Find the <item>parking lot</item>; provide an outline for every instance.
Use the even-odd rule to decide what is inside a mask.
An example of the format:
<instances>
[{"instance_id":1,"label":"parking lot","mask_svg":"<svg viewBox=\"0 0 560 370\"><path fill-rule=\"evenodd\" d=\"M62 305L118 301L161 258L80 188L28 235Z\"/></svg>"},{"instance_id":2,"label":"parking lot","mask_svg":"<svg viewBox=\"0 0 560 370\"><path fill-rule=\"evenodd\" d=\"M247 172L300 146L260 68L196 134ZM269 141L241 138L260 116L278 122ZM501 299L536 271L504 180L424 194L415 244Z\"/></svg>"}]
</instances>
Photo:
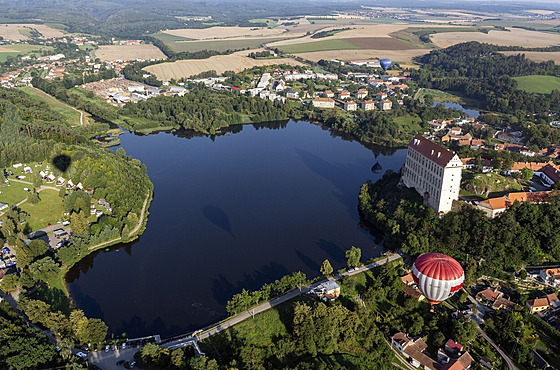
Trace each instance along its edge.
<instances>
[{"instance_id":1,"label":"parking lot","mask_svg":"<svg viewBox=\"0 0 560 370\"><path fill-rule=\"evenodd\" d=\"M134 355L140 348L132 348L120 349L116 349L112 351L106 352L103 350L95 352L90 352L88 355L88 361L103 370L124 369L124 365L117 365L117 362L121 361L126 361L130 362L134 361Z\"/></svg>"}]
</instances>

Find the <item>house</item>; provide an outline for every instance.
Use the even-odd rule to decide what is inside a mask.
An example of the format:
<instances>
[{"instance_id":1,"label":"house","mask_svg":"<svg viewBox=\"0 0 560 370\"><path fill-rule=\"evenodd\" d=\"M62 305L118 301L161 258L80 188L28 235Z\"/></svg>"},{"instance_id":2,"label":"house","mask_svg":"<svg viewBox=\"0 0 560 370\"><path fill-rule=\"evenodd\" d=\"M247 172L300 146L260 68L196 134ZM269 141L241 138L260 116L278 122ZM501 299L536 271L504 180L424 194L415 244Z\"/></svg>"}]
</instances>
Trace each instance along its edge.
<instances>
[{"instance_id":1,"label":"house","mask_svg":"<svg viewBox=\"0 0 560 370\"><path fill-rule=\"evenodd\" d=\"M405 164L402 170L402 175L401 180L404 185L410 188L415 188L418 193L423 197L424 203L438 212L450 212L453 201L458 199L463 165L458 155L425 138L418 133L410 142L408 146L407 156Z\"/></svg>"},{"instance_id":2,"label":"house","mask_svg":"<svg viewBox=\"0 0 560 370\"><path fill-rule=\"evenodd\" d=\"M172 94L180 96L184 96L184 95L187 91L184 87L176 86L172 86L169 88L169 92Z\"/></svg>"},{"instance_id":3,"label":"house","mask_svg":"<svg viewBox=\"0 0 560 370\"><path fill-rule=\"evenodd\" d=\"M534 171L535 172L542 172L542 171L547 164L553 166L554 166L554 162L514 162L510 170L504 171L505 175L510 175L517 172L518 173L522 171L524 169L529 169Z\"/></svg>"},{"instance_id":4,"label":"house","mask_svg":"<svg viewBox=\"0 0 560 370\"><path fill-rule=\"evenodd\" d=\"M56 177L52 173L47 176L46 181L48 183L53 183L55 181Z\"/></svg>"},{"instance_id":5,"label":"house","mask_svg":"<svg viewBox=\"0 0 560 370\"><path fill-rule=\"evenodd\" d=\"M528 201L532 203L537 203L537 204L546 202L548 197L551 192L549 191L543 191L539 192L522 192L510 193L498 198L492 198L479 202L477 206L479 209L486 213L489 218L491 219L504 212L516 202L524 202Z\"/></svg>"},{"instance_id":6,"label":"house","mask_svg":"<svg viewBox=\"0 0 560 370\"><path fill-rule=\"evenodd\" d=\"M360 103L360 108L361 108L367 111L375 109L375 102L371 100L368 100Z\"/></svg>"},{"instance_id":7,"label":"house","mask_svg":"<svg viewBox=\"0 0 560 370\"><path fill-rule=\"evenodd\" d=\"M439 368L439 364L424 353L428 345L420 337L413 340L409 338L406 334L399 332L394 335L391 339L391 345L401 352L410 362L413 366L423 369L435 370Z\"/></svg>"},{"instance_id":8,"label":"house","mask_svg":"<svg viewBox=\"0 0 560 370\"><path fill-rule=\"evenodd\" d=\"M478 293L475 297L478 301L486 302L486 305L496 310L502 309L510 311L515 307L515 303L508 298L504 298L504 294L497 289L486 288L486 289Z\"/></svg>"},{"instance_id":9,"label":"house","mask_svg":"<svg viewBox=\"0 0 560 370\"><path fill-rule=\"evenodd\" d=\"M356 111L357 109L357 104L353 101L343 102L343 106L346 111Z\"/></svg>"},{"instance_id":10,"label":"house","mask_svg":"<svg viewBox=\"0 0 560 370\"><path fill-rule=\"evenodd\" d=\"M548 298L544 297L542 298L538 298L530 300L527 300L526 304L531 314L532 314L547 310L549 307L549 303Z\"/></svg>"},{"instance_id":11,"label":"house","mask_svg":"<svg viewBox=\"0 0 560 370\"><path fill-rule=\"evenodd\" d=\"M56 186L60 186L65 185L63 184L67 181L63 178L61 177L57 177L59 178L57 179L55 184Z\"/></svg>"},{"instance_id":12,"label":"house","mask_svg":"<svg viewBox=\"0 0 560 370\"><path fill-rule=\"evenodd\" d=\"M388 110L392 108L392 101L388 100L381 100L379 103L379 108L383 110Z\"/></svg>"},{"instance_id":13,"label":"house","mask_svg":"<svg viewBox=\"0 0 560 370\"><path fill-rule=\"evenodd\" d=\"M332 98L334 97L334 93L330 90L325 90L327 91L323 92L323 94L325 97Z\"/></svg>"},{"instance_id":14,"label":"house","mask_svg":"<svg viewBox=\"0 0 560 370\"><path fill-rule=\"evenodd\" d=\"M314 107L319 108L334 108L335 104L335 102L333 99L329 98L322 98L318 97L320 98L314 98L312 102Z\"/></svg>"},{"instance_id":15,"label":"house","mask_svg":"<svg viewBox=\"0 0 560 370\"><path fill-rule=\"evenodd\" d=\"M544 269L539 272L539 276L543 282L544 281L547 284L556 287L560 287L560 268L552 268L548 269Z\"/></svg>"},{"instance_id":16,"label":"house","mask_svg":"<svg viewBox=\"0 0 560 370\"><path fill-rule=\"evenodd\" d=\"M66 187L67 189L71 189L75 186L74 185L71 179L67 182Z\"/></svg>"},{"instance_id":17,"label":"house","mask_svg":"<svg viewBox=\"0 0 560 370\"><path fill-rule=\"evenodd\" d=\"M522 137L520 132L505 132L505 131L500 133L495 137L498 139L505 142L513 144L522 144L524 138Z\"/></svg>"},{"instance_id":18,"label":"house","mask_svg":"<svg viewBox=\"0 0 560 370\"><path fill-rule=\"evenodd\" d=\"M461 135L462 131L463 130L459 127L452 127L449 129L449 133L453 135Z\"/></svg>"},{"instance_id":19,"label":"house","mask_svg":"<svg viewBox=\"0 0 560 370\"><path fill-rule=\"evenodd\" d=\"M94 188L87 188L86 191L87 194L91 196L95 195L94 194Z\"/></svg>"},{"instance_id":20,"label":"house","mask_svg":"<svg viewBox=\"0 0 560 370\"><path fill-rule=\"evenodd\" d=\"M338 98L341 99L349 99L351 96L349 92L345 90L338 93Z\"/></svg>"},{"instance_id":21,"label":"house","mask_svg":"<svg viewBox=\"0 0 560 370\"><path fill-rule=\"evenodd\" d=\"M497 289L487 288L485 290L481 291L476 294L475 299L479 300L480 301L488 301L493 302L497 299L502 297L503 296L503 292L501 292Z\"/></svg>"},{"instance_id":22,"label":"house","mask_svg":"<svg viewBox=\"0 0 560 370\"><path fill-rule=\"evenodd\" d=\"M284 91L286 85L285 81L281 80L275 82L274 89L277 92Z\"/></svg>"},{"instance_id":23,"label":"house","mask_svg":"<svg viewBox=\"0 0 560 370\"><path fill-rule=\"evenodd\" d=\"M480 165L481 172L484 173L490 172L494 169L493 168L490 161L486 159L481 159L480 164L478 164L478 162L476 158L462 158L461 161L463 163L463 167L468 170L473 170L479 167Z\"/></svg>"},{"instance_id":24,"label":"house","mask_svg":"<svg viewBox=\"0 0 560 370\"><path fill-rule=\"evenodd\" d=\"M293 91L289 91L287 92L286 93L286 97L292 99L299 99L299 92Z\"/></svg>"},{"instance_id":25,"label":"house","mask_svg":"<svg viewBox=\"0 0 560 370\"><path fill-rule=\"evenodd\" d=\"M412 274L412 272L410 272L410 273L402 277L401 278L402 283L409 286L414 284L414 280Z\"/></svg>"},{"instance_id":26,"label":"house","mask_svg":"<svg viewBox=\"0 0 560 370\"><path fill-rule=\"evenodd\" d=\"M384 92L380 92L376 93L376 100L379 101L385 100L387 98L387 94Z\"/></svg>"},{"instance_id":27,"label":"house","mask_svg":"<svg viewBox=\"0 0 560 370\"><path fill-rule=\"evenodd\" d=\"M472 365L473 361L474 361L472 357L468 352L465 352L458 357L460 358L455 359L451 359L448 363L444 364L440 367L440 370L469 370Z\"/></svg>"},{"instance_id":28,"label":"house","mask_svg":"<svg viewBox=\"0 0 560 370\"><path fill-rule=\"evenodd\" d=\"M327 280L327 281L319 285L310 292L325 301L330 301L334 300L339 297L340 293L340 285L336 282L332 280Z\"/></svg>"},{"instance_id":29,"label":"house","mask_svg":"<svg viewBox=\"0 0 560 370\"><path fill-rule=\"evenodd\" d=\"M547 164L539 173L540 177L546 185L550 187L559 181L560 181L560 170L558 166Z\"/></svg>"},{"instance_id":30,"label":"house","mask_svg":"<svg viewBox=\"0 0 560 370\"><path fill-rule=\"evenodd\" d=\"M446 127L449 122L450 121L440 120L434 120L429 123L429 124L432 129L437 132L438 131L440 131L446 128Z\"/></svg>"},{"instance_id":31,"label":"house","mask_svg":"<svg viewBox=\"0 0 560 370\"><path fill-rule=\"evenodd\" d=\"M554 293L546 295L549 302L549 304L552 309L555 309L560 308L560 301L555 293Z\"/></svg>"},{"instance_id":32,"label":"house","mask_svg":"<svg viewBox=\"0 0 560 370\"><path fill-rule=\"evenodd\" d=\"M356 98L359 99L364 99L368 94L368 90L366 89L359 89L356 94Z\"/></svg>"}]
</instances>

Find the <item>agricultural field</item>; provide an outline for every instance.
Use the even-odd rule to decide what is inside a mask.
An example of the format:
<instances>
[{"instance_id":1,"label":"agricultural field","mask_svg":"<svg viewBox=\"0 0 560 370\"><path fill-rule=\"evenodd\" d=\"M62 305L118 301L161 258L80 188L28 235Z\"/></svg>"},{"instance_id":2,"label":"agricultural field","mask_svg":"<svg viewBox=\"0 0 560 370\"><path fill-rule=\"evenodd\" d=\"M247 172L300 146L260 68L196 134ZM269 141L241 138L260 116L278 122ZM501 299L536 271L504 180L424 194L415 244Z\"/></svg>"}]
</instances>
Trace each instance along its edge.
<instances>
[{"instance_id":1,"label":"agricultural field","mask_svg":"<svg viewBox=\"0 0 560 370\"><path fill-rule=\"evenodd\" d=\"M308 60L316 62L322 59L328 60L332 59L336 59L344 61L359 60L367 60L388 58L401 65L401 67L418 67L413 62L414 57L428 53L430 49L416 49L412 48L407 50L374 50L370 49L338 50L322 51L296 54L297 56Z\"/></svg>"},{"instance_id":2,"label":"agricultural field","mask_svg":"<svg viewBox=\"0 0 560 370\"><path fill-rule=\"evenodd\" d=\"M269 28L273 28L277 26L278 24L278 22L272 19L266 18L261 18L263 19L255 18L257 19L252 19L248 21L251 23L266 23Z\"/></svg>"},{"instance_id":3,"label":"agricultural field","mask_svg":"<svg viewBox=\"0 0 560 370\"><path fill-rule=\"evenodd\" d=\"M38 89L30 86L29 86L19 88L24 91L29 95L38 100L44 101L49 104L50 108L59 113L66 119L66 122L74 126L81 125L80 118L80 112L74 108L59 100L50 95L49 95ZM88 119L86 114L84 114L82 120L83 118L83 124L87 124Z\"/></svg>"},{"instance_id":4,"label":"agricultural field","mask_svg":"<svg viewBox=\"0 0 560 370\"><path fill-rule=\"evenodd\" d=\"M207 59L180 60L175 62L162 63L146 67L145 70L154 74L161 80L179 79L182 77L187 77L198 74L202 72L213 70L220 74L226 71L232 71L239 72L246 69L258 66L281 64L301 65L301 63L289 58L264 59L256 60L245 56L251 52L261 50L248 50L226 55L213 56Z\"/></svg>"},{"instance_id":5,"label":"agricultural field","mask_svg":"<svg viewBox=\"0 0 560 370\"><path fill-rule=\"evenodd\" d=\"M15 57L19 55L25 55L34 54L38 56L41 55L42 50L50 50L54 49L50 46L37 45L33 45L22 43L20 44L15 44L3 46L0 46L0 62L4 61L10 56Z\"/></svg>"},{"instance_id":6,"label":"agricultural field","mask_svg":"<svg viewBox=\"0 0 560 370\"><path fill-rule=\"evenodd\" d=\"M0 36L7 40L15 41L28 39L29 34L31 29L35 29L45 37L47 38L60 37L64 36L66 34L59 30L42 24L0 24Z\"/></svg>"},{"instance_id":7,"label":"agricultural field","mask_svg":"<svg viewBox=\"0 0 560 370\"><path fill-rule=\"evenodd\" d=\"M519 51L502 51L502 53L506 55L511 55L524 54L527 58L536 62L552 61L556 64L560 65L560 52L541 52Z\"/></svg>"},{"instance_id":8,"label":"agricultural field","mask_svg":"<svg viewBox=\"0 0 560 370\"><path fill-rule=\"evenodd\" d=\"M550 94L554 90L560 90L560 78L555 76L535 75L526 76L514 77L518 84L518 88L527 92L535 93Z\"/></svg>"},{"instance_id":9,"label":"agricultural field","mask_svg":"<svg viewBox=\"0 0 560 370\"><path fill-rule=\"evenodd\" d=\"M273 29L269 28L259 28L237 27L209 27L211 28L199 29L176 29L163 31L163 33L175 36L198 40L221 39L236 37L257 37L276 36L282 34L285 30L276 28Z\"/></svg>"},{"instance_id":10,"label":"agricultural field","mask_svg":"<svg viewBox=\"0 0 560 370\"><path fill-rule=\"evenodd\" d=\"M476 27L410 27L391 33L390 36L397 39L401 40L420 48L432 48L436 46L433 43L429 41L431 35L438 33L451 32L481 32L485 29ZM489 31L492 28L488 28Z\"/></svg>"},{"instance_id":11,"label":"agricultural field","mask_svg":"<svg viewBox=\"0 0 560 370\"><path fill-rule=\"evenodd\" d=\"M301 43L289 45L281 46L278 47L282 52L292 54L303 53L307 53L321 51L343 50L362 49L362 48L346 40L336 39L330 39L328 40L324 40L306 43Z\"/></svg>"},{"instance_id":12,"label":"agricultural field","mask_svg":"<svg viewBox=\"0 0 560 370\"><path fill-rule=\"evenodd\" d=\"M159 48L151 44L142 44L140 45L101 45L98 50L95 51L95 56L103 61L120 60L131 60L142 59L146 60L153 59L166 59L166 57Z\"/></svg>"},{"instance_id":13,"label":"agricultural field","mask_svg":"<svg viewBox=\"0 0 560 370\"><path fill-rule=\"evenodd\" d=\"M264 44L284 39L279 37L267 38L248 38L219 39L206 41L177 41L165 42L174 52L194 52L204 50L214 50L222 52L228 50L233 50L247 48L253 49L258 48L263 44Z\"/></svg>"},{"instance_id":14,"label":"agricultural field","mask_svg":"<svg viewBox=\"0 0 560 370\"><path fill-rule=\"evenodd\" d=\"M454 32L438 33L431 36L432 42L438 47L444 48L455 44L470 41L477 41L483 43L487 43L505 46L543 47L554 46L560 44L560 35L554 33L542 32L513 28L508 28L508 31L496 30L489 31L488 34L477 32Z\"/></svg>"}]
</instances>

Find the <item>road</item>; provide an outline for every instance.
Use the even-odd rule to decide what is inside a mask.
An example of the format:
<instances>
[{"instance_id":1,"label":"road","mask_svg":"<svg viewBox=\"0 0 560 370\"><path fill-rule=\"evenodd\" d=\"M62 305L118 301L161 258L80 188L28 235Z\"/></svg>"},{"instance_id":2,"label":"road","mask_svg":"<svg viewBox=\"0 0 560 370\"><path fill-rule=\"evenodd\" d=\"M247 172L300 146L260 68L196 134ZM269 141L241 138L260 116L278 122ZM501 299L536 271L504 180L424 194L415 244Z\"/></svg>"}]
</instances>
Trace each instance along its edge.
<instances>
[{"instance_id":1,"label":"road","mask_svg":"<svg viewBox=\"0 0 560 370\"><path fill-rule=\"evenodd\" d=\"M261 304L248 311L242 313L196 335L197 340L205 339L254 316L271 308L288 301L300 295L308 292L322 283L328 281L326 279L302 288L301 290L294 290L289 292L282 296ZM89 354L89 360L104 370L119 369L121 368L115 365L121 359L129 361L137 350L135 347L130 349L111 351L107 353L103 352L93 352ZM344 276L351 276L382 265L388 262L402 258L397 254L393 254L382 260L363 266L354 271L343 273L332 278L331 280L339 280ZM184 337L165 343L162 347L177 347L184 343L192 340L192 337L186 334Z\"/></svg>"},{"instance_id":2,"label":"road","mask_svg":"<svg viewBox=\"0 0 560 370\"><path fill-rule=\"evenodd\" d=\"M467 292L468 298L475 306L477 310L476 314L472 313L470 316L477 326L477 330L482 336L502 357L505 361L507 365L510 370L516 370L517 368L514 363L505 352L503 352L499 346L484 332L480 326L480 324L484 322L483 315L489 310L478 302Z\"/></svg>"},{"instance_id":3,"label":"road","mask_svg":"<svg viewBox=\"0 0 560 370\"><path fill-rule=\"evenodd\" d=\"M311 290L321 284L328 280L323 280L308 286L304 287L300 290L294 290L289 292L284 295L267 302L261 304L249 310L227 320L197 335L198 340L205 339L226 329L252 317L257 314L288 301L302 294L306 294ZM351 276L382 265L389 261L393 261L402 257L397 254L393 254L386 259L367 265L361 267L355 271L343 273L332 278L335 282L345 276Z\"/></svg>"}]
</instances>

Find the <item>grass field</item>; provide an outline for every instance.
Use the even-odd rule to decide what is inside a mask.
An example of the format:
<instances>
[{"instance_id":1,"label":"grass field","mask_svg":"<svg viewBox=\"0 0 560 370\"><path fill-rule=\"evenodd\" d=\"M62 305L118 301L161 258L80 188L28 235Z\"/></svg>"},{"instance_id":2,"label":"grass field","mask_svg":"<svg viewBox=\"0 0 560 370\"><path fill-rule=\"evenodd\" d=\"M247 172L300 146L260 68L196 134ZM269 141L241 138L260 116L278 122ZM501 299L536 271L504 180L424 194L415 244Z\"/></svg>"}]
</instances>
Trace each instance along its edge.
<instances>
[{"instance_id":1,"label":"grass field","mask_svg":"<svg viewBox=\"0 0 560 370\"><path fill-rule=\"evenodd\" d=\"M50 95L47 94L40 90L30 86L20 88L28 94L37 99L44 101L49 104L50 108L59 113L65 118L67 123L75 126L80 125L80 113L65 103L58 100ZM84 124L88 123L87 122L87 118L84 113Z\"/></svg>"},{"instance_id":2,"label":"grass field","mask_svg":"<svg viewBox=\"0 0 560 370\"><path fill-rule=\"evenodd\" d=\"M283 52L292 54L301 53L316 52L320 51L343 50L362 49L362 48L346 40L342 39L331 39L329 40L324 40L313 42L297 44L288 45L284 45L277 47Z\"/></svg>"},{"instance_id":3,"label":"grass field","mask_svg":"<svg viewBox=\"0 0 560 370\"><path fill-rule=\"evenodd\" d=\"M431 48L436 46L431 42L426 42L421 39L421 36L426 35L432 35L437 33L454 32L481 32L482 29L474 27L437 27L432 28L416 27L410 27L408 28L391 33L390 36L395 38L409 43L417 47L427 48Z\"/></svg>"},{"instance_id":4,"label":"grass field","mask_svg":"<svg viewBox=\"0 0 560 370\"><path fill-rule=\"evenodd\" d=\"M20 55L28 55L32 54L39 55L41 54L41 50L51 50L54 48L50 46L37 45L23 44L15 44L11 45L0 46L0 62L6 61L7 57L11 56L14 57Z\"/></svg>"},{"instance_id":5,"label":"grass field","mask_svg":"<svg viewBox=\"0 0 560 370\"><path fill-rule=\"evenodd\" d=\"M278 22L272 19L266 18L255 18L257 19L253 19L249 20L249 22L254 23L266 23L269 28L273 28L277 26L278 24Z\"/></svg>"},{"instance_id":6,"label":"grass field","mask_svg":"<svg viewBox=\"0 0 560 370\"><path fill-rule=\"evenodd\" d=\"M150 35L166 43L174 42L179 41L184 41L195 40L189 38L173 35L162 32L157 33Z\"/></svg>"},{"instance_id":7,"label":"grass field","mask_svg":"<svg viewBox=\"0 0 560 370\"><path fill-rule=\"evenodd\" d=\"M95 51L95 56L103 61L120 60L131 60L142 59L146 60L153 59L166 59L166 57L159 48L151 44L142 44L140 45L101 45L98 50Z\"/></svg>"},{"instance_id":8,"label":"grass field","mask_svg":"<svg viewBox=\"0 0 560 370\"><path fill-rule=\"evenodd\" d=\"M280 29L262 28L236 27L209 27L211 28L197 29L176 29L163 31L164 33L177 36L200 40L217 39L222 39L234 37L249 37L276 36L282 33L284 30Z\"/></svg>"},{"instance_id":9,"label":"grass field","mask_svg":"<svg viewBox=\"0 0 560 370\"><path fill-rule=\"evenodd\" d=\"M30 28L34 28L46 38L59 37L63 36L65 34L57 29L48 26L43 24L0 24L0 36L7 40L19 40L28 39L30 32Z\"/></svg>"},{"instance_id":10,"label":"grass field","mask_svg":"<svg viewBox=\"0 0 560 370\"><path fill-rule=\"evenodd\" d=\"M22 204L20 207L23 211L28 213L30 217L28 220L29 225L33 231L46 227L47 227L48 223L54 224L63 217L64 209L62 199L58 195L58 191L49 189L45 189L38 194L41 200L38 204L33 204L28 201Z\"/></svg>"},{"instance_id":11,"label":"grass field","mask_svg":"<svg viewBox=\"0 0 560 370\"><path fill-rule=\"evenodd\" d=\"M518 84L518 89L520 89L528 92L537 93L548 94L552 92L552 90L560 90L560 78L553 76L535 75L526 76L514 77Z\"/></svg>"},{"instance_id":12,"label":"grass field","mask_svg":"<svg viewBox=\"0 0 560 370\"><path fill-rule=\"evenodd\" d=\"M266 43L282 40L286 38L270 37L268 38L242 38L217 40L199 41L169 41L165 43L175 52L194 52L204 50L211 50L222 51L248 48L252 49L257 48Z\"/></svg>"},{"instance_id":13,"label":"grass field","mask_svg":"<svg viewBox=\"0 0 560 370\"><path fill-rule=\"evenodd\" d=\"M10 207L14 205L27 198L28 193L23 189L27 187L29 189L29 185L11 181L13 182L6 183L2 182L0 185L0 202L8 204ZM5 212L7 209L0 211L1 212Z\"/></svg>"}]
</instances>

